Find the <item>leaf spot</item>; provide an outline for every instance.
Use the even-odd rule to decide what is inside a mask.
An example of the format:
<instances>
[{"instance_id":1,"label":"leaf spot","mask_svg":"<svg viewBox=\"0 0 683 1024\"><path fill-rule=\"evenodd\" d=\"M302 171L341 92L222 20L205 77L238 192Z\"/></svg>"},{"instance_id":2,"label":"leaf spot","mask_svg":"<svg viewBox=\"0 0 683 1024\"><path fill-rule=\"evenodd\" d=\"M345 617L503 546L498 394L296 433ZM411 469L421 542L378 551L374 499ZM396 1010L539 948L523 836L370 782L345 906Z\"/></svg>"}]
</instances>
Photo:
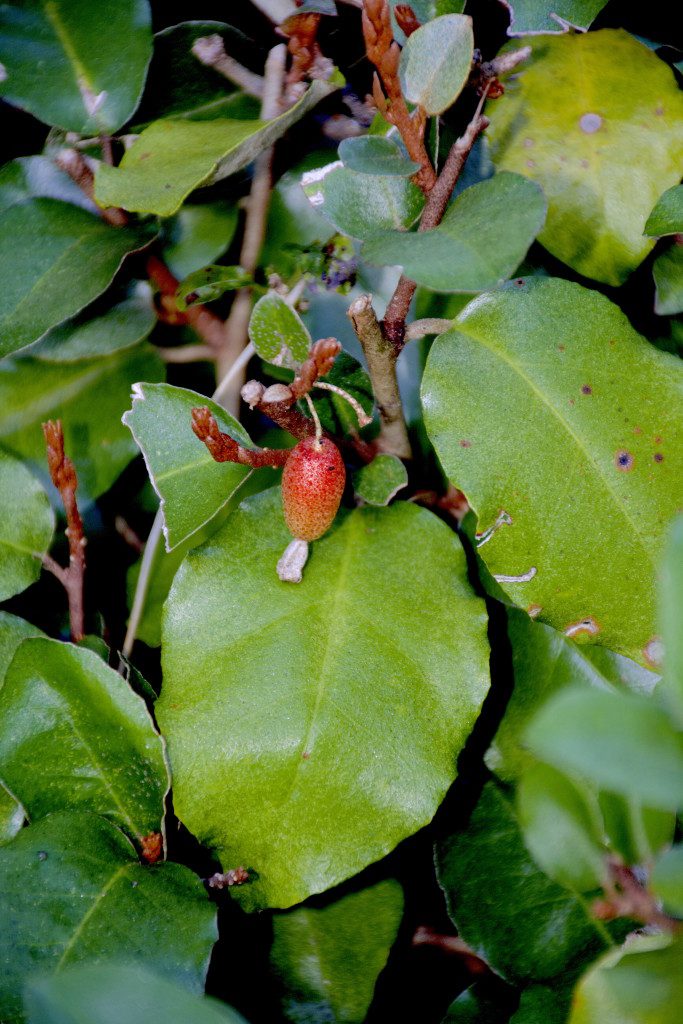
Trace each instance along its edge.
<instances>
[{"instance_id":1,"label":"leaf spot","mask_svg":"<svg viewBox=\"0 0 683 1024\"><path fill-rule=\"evenodd\" d=\"M494 579L498 582L503 583L518 583L531 581L537 574L537 567L532 567L526 572L519 575L510 575L504 574L494 575Z\"/></svg>"},{"instance_id":2,"label":"leaf spot","mask_svg":"<svg viewBox=\"0 0 683 1024\"><path fill-rule=\"evenodd\" d=\"M580 118L579 125L582 131L587 134L592 134L598 131L602 127L603 121L602 116L592 113L587 113Z\"/></svg>"},{"instance_id":3,"label":"leaf spot","mask_svg":"<svg viewBox=\"0 0 683 1024\"><path fill-rule=\"evenodd\" d=\"M643 655L648 664L652 667L657 669L661 667L664 652L663 643L660 637L655 636L647 643L643 649Z\"/></svg>"},{"instance_id":4,"label":"leaf spot","mask_svg":"<svg viewBox=\"0 0 683 1024\"><path fill-rule=\"evenodd\" d=\"M592 386L588 384L584 384L583 386L582 384L581 390L582 394L587 395L592 395L593 391Z\"/></svg>"},{"instance_id":5,"label":"leaf spot","mask_svg":"<svg viewBox=\"0 0 683 1024\"><path fill-rule=\"evenodd\" d=\"M570 625L565 628L564 633L566 636L572 638L580 634L596 635L600 632L600 628L594 617L590 616Z\"/></svg>"},{"instance_id":6,"label":"leaf spot","mask_svg":"<svg viewBox=\"0 0 683 1024\"><path fill-rule=\"evenodd\" d=\"M526 166L531 169L532 169L537 166L536 165L536 161L532 160L533 159L528 159L526 162Z\"/></svg>"},{"instance_id":7,"label":"leaf spot","mask_svg":"<svg viewBox=\"0 0 683 1024\"><path fill-rule=\"evenodd\" d=\"M467 448L471 447L472 442L468 440L464 439L461 439L459 443L462 448Z\"/></svg>"},{"instance_id":8,"label":"leaf spot","mask_svg":"<svg viewBox=\"0 0 683 1024\"><path fill-rule=\"evenodd\" d=\"M628 472L633 468L634 462L634 457L628 450L618 450L615 456L615 464L618 469L623 472Z\"/></svg>"},{"instance_id":9,"label":"leaf spot","mask_svg":"<svg viewBox=\"0 0 683 1024\"><path fill-rule=\"evenodd\" d=\"M664 460L664 455L660 452L656 452L653 457L655 462L660 463Z\"/></svg>"},{"instance_id":10,"label":"leaf spot","mask_svg":"<svg viewBox=\"0 0 683 1024\"><path fill-rule=\"evenodd\" d=\"M534 141L532 138L528 137L524 139L523 144L525 148L529 148L534 145Z\"/></svg>"},{"instance_id":11,"label":"leaf spot","mask_svg":"<svg viewBox=\"0 0 683 1024\"><path fill-rule=\"evenodd\" d=\"M535 604L531 604L527 609L528 614L533 620L539 615L542 610L542 606Z\"/></svg>"},{"instance_id":12,"label":"leaf spot","mask_svg":"<svg viewBox=\"0 0 683 1024\"><path fill-rule=\"evenodd\" d=\"M37 856L39 861L43 862L47 860L48 858L48 853L45 851L38 851L38 852Z\"/></svg>"},{"instance_id":13,"label":"leaf spot","mask_svg":"<svg viewBox=\"0 0 683 1024\"><path fill-rule=\"evenodd\" d=\"M500 527L504 525L512 525L513 519L505 510L501 510L493 524L483 531L475 534L475 538L477 547L481 547L490 540Z\"/></svg>"}]
</instances>

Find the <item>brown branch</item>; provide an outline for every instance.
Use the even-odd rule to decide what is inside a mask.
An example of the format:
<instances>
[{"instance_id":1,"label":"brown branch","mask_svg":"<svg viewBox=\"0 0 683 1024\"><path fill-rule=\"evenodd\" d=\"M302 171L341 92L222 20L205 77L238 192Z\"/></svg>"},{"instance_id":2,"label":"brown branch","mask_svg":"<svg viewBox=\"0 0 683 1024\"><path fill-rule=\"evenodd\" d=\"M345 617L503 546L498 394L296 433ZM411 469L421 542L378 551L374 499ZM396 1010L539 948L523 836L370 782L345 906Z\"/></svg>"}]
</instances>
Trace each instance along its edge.
<instances>
[{"instance_id":1,"label":"brown branch","mask_svg":"<svg viewBox=\"0 0 683 1024\"><path fill-rule=\"evenodd\" d=\"M373 96L380 112L399 131L411 159L420 165L420 170L412 178L425 194L429 193L436 181L436 175L424 143L425 116L419 107L411 116L402 92L399 76L400 49L393 37L390 10L387 0L365 0L362 13L362 24L367 56L377 70L373 85Z\"/></svg>"},{"instance_id":2,"label":"brown branch","mask_svg":"<svg viewBox=\"0 0 683 1024\"><path fill-rule=\"evenodd\" d=\"M303 364L289 387L295 401L308 394L319 378L327 375L331 370L337 355L342 351L342 345L334 338L327 338L316 341L312 347L308 357Z\"/></svg>"},{"instance_id":3,"label":"brown branch","mask_svg":"<svg viewBox=\"0 0 683 1024\"><path fill-rule=\"evenodd\" d=\"M227 434L221 431L214 416L207 407L192 408L192 429L198 439L205 444L213 459L219 463L232 462L256 468L267 466L276 467L283 466L289 457L290 451L286 449L260 449L254 450L245 448Z\"/></svg>"},{"instance_id":4,"label":"brown branch","mask_svg":"<svg viewBox=\"0 0 683 1024\"><path fill-rule=\"evenodd\" d=\"M69 543L70 560L68 568L62 567L48 555L43 556L43 564L60 582L66 591L69 607L71 637L74 642L82 640L85 634L84 623L84 576L86 567L84 530L76 499L77 475L73 462L65 455L62 424L60 420L44 423L42 427L46 442L48 467L53 484L59 491L64 507L67 521L66 536Z\"/></svg>"},{"instance_id":5,"label":"brown branch","mask_svg":"<svg viewBox=\"0 0 683 1024\"><path fill-rule=\"evenodd\" d=\"M69 175L74 182L79 186L88 199L95 203L94 192L94 174L83 155L75 149L68 148L60 151L55 158L55 162L59 168ZM98 208L101 218L114 226L120 227L128 224L128 216L124 210L114 207Z\"/></svg>"},{"instance_id":6,"label":"brown branch","mask_svg":"<svg viewBox=\"0 0 683 1024\"><path fill-rule=\"evenodd\" d=\"M213 352L213 358L216 358L223 344L225 326L223 321L215 314L202 305L191 306L186 310L180 311L177 306L176 297L179 282L162 260L151 254L147 260L146 268L150 280L160 294L163 317L167 322L177 325L189 325Z\"/></svg>"},{"instance_id":7,"label":"brown branch","mask_svg":"<svg viewBox=\"0 0 683 1024\"><path fill-rule=\"evenodd\" d=\"M317 41L317 34L321 18L319 13L310 12L301 14L294 14L281 24L276 31L280 35L288 39L288 51L292 59L291 65L284 82L284 100L286 105L293 103L300 97L305 88L305 79L319 78L328 79L333 70L334 64L324 56Z\"/></svg>"},{"instance_id":8,"label":"brown branch","mask_svg":"<svg viewBox=\"0 0 683 1024\"><path fill-rule=\"evenodd\" d=\"M592 902L592 912L598 919L608 921L617 918L630 918L647 925L652 925L664 931L679 933L683 927L683 922L669 916L660 910L653 895L639 882L633 870L611 858L608 862L609 877L604 887L605 897Z\"/></svg>"}]
</instances>

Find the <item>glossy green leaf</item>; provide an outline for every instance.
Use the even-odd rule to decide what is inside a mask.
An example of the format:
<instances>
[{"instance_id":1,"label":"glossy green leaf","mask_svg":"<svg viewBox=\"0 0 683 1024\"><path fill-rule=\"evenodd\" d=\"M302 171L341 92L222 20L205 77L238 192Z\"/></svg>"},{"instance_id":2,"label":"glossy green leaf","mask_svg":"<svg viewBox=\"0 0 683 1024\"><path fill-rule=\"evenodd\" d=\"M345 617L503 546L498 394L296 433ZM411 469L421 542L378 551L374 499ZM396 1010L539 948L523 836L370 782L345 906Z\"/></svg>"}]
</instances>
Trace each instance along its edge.
<instances>
[{"instance_id":1,"label":"glossy green leaf","mask_svg":"<svg viewBox=\"0 0 683 1024\"><path fill-rule=\"evenodd\" d=\"M399 71L403 93L408 101L424 108L428 115L439 115L451 106L462 90L470 74L473 56L474 41L471 17L459 14L448 14L434 19L411 34L402 50Z\"/></svg>"},{"instance_id":2,"label":"glossy green leaf","mask_svg":"<svg viewBox=\"0 0 683 1024\"><path fill-rule=\"evenodd\" d=\"M0 691L0 776L23 805L32 821L58 810L92 810L110 819L138 841L153 831L160 831L164 799L169 783L161 740L156 732L143 700L133 692L120 674L107 666L96 653L86 649L46 638L26 639L15 655Z\"/></svg>"},{"instance_id":3,"label":"glossy green leaf","mask_svg":"<svg viewBox=\"0 0 683 1024\"><path fill-rule=\"evenodd\" d=\"M322 214L339 230L353 237L366 239L383 230L407 228L417 220L424 204L424 195L410 180L401 177L361 174L347 168L337 162L305 173L302 179L302 186L314 209Z\"/></svg>"},{"instance_id":4,"label":"glossy green leaf","mask_svg":"<svg viewBox=\"0 0 683 1024\"><path fill-rule=\"evenodd\" d=\"M280 979L284 991L282 1001L284 1016L289 1021L328 1020L345 1024L363 1024L372 999L377 977L385 965L398 931L403 909L403 894L400 884L390 879L340 897L324 906L306 906L273 916L273 942L270 956L273 969Z\"/></svg>"},{"instance_id":5,"label":"glossy green leaf","mask_svg":"<svg viewBox=\"0 0 683 1024\"><path fill-rule=\"evenodd\" d=\"M559 768L582 776L605 788L643 802L655 808L670 810L683 807L683 733L676 731L663 710L650 698L592 690L570 688L558 694L545 704L526 729L526 741L533 752L541 759Z\"/></svg>"},{"instance_id":6,"label":"glossy green leaf","mask_svg":"<svg viewBox=\"0 0 683 1024\"><path fill-rule=\"evenodd\" d=\"M77 363L57 364L22 356L3 360L0 364L0 444L18 456L29 461L33 470L49 487L45 451L45 442L40 423L48 419L62 419L66 452L75 463L78 475L78 498L81 508L108 489L128 463L139 453L130 432L121 424L121 415L130 403L130 390L134 381L163 379L164 366L150 347L143 346L97 359L83 359Z\"/></svg>"},{"instance_id":7,"label":"glossy green leaf","mask_svg":"<svg viewBox=\"0 0 683 1024\"><path fill-rule=\"evenodd\" d=\"M180 280L212 263L224 253L234 236L238 221L238 206L221 202L208 204L186 204L164 228L163 259L174 275Z\"/></svg>"},{"instance_id":8,"label":"glossy green leaf","mask_svg":"<svg viewBox=\"0 0 683 1024\"><path fill-rule=\"evenodd\" d=\"M140 383L134 386L132 408L124 414L123 421L131 431L144 456L150 479L161 501L167 550L171 550L197 531L225 505L249 473L248 467L233 463L218 463L213 460L206 447L192 432L191 409L206 405L213 413L221 430L246 447L253 447L250 438L238 422L220 406L195 392L163 384Z\"/></svg>"},{"instance_id":9,"label":"glossy green leaf","mask_svg":"<svg viewBox=\"0 0 683 1024\"><path fill-rule=\"evenodd\" d=\"M150 228L115 228L77 207L51 199L34 199L9 208L0 215L0 273L4 282L0 297L0 356L13 352L37 340L50 328L73 316L107 288L126 255L147 245L155 232Z\"/></svg>"},{"instance_id":10,"label":"glossy green leaf","mask_svg":"<svg viewBox=\"0 0 683 1024\"><path fill-rule=\"evenodd\" d=\"M604 690L628 689L636 693L647 694L652 692L658 680L657 675L626 658L601 647L579 646L552 628L534 621L521 609L508 608L508 633L512 649L514 688L501 723L486 757L488 767L506 782L515 782L526 769L533 765L535 759L525 745L524 734L527 726L534 715L554 694L571 685Z\"/></svg>"},{"instance_id":11,"label":"glossy green leaf","mask_svg":"<svg viewBox=\"0 0 683 1024\"><path fill-rule=\"evenodd\" d=\"M420 165L410 159L396 138L368 135L344 139L339 145L339 156L345 166L353 171L370 175L409 177L420 169Z\"/></svg>"},{"instance_id":12,"label":"glossy green leaf","mask_svg":"<svg viewBox=\"0 0 683 1024\"><path fill-rule=\"evenodd\" d=\"M139 1024L244 1024L243 1018L223 1003L189 993L182 987L139 966L112 964L103 964L68 968L55 975L30 982L25 991L25 1006L29 1024Z\"/></svg>"},{"instance_id":13,"label":"glossy green leaf","mask_svg":"<svg viewBox=\"0 0 683 1024\"><path fill-rule=\"evenodd\" d=\"M107 5L105 18L101 7L86 0L13 0L4 6L0 34L0 60L7 70L0 89L5 98L47 123L81 134L113 134L130 118L139 102L152 49L151 18L148 0L112 0ZM50 81L47 87L44 75L49 67Z\"/></svg>"},{"instance_id":14,"label":"glossy green leaf","mask_svg":"<svg viewBox=\"0 0 683 1024\"><path fill-rule=\"evenodd\" d=\"M46 494L41 485L23 464L6 452L0 450L0 600L4 600L24 590L37 579L41 571L41 556L48 551L54 531L54 517Z\"/></svg>"},{"instance_id":15,"label":"glossy green leaf","mask_svg":"<svg viewBox=\"0 0 683 1024\"><path fill-rule=\"evenodd\" d=\"M131 962L154 970L198 994L202 992L211 949L217 937L216 915L200 880L184 866L170 863L141 866L128 839L113 825L95 814L63 812L54 814L24 830L10 843L0 847L0 919L7 924L0 932L0 1019L6 1024L23 1021L21 991L34 977L60 973L63 969L79 963Z\"/></svg>"},{"instance_id":16,"label":"glossy green leaf","mask_svg":"<svg viewBox=\"0 0 683 1024\"><path fill-rule=\"evenodd\" d=\"M437 874L446 895L450 914L462 938L504 978L516 982L551 979L558 975L568 978L583 961L610 946L612 940L604 926L591 918L588 906L582 899L551 880L535 865L524 845L512 804L502 788L490 781L484 788L466 829L441 842L437 847Z\"/></svg>"},{"instance_id":17,"label":"glossy green leaf","mask_svg":"<svg viewBox=\"0 0 683 1024\"><path fill-rule=\"evenodd\" d=\"M573 782L569 777L546 765L538 764L529 768L521 777L517 793L517 812L525 843L534 860L548 876L563 885L579 892L585 892L599 888L607 880L606 857L607 852L601 832L602 822L596 799L588 788Z\"/></svg>"},{"instance_id":18,"label":"glossy green leaf","mask_svg":"<svg viewBox=\"0 0 683 1024\"><path fill-rule=\"evenodd\" d=\"M268 362L278 366L286 366L293 369L301 365L307 357L312 343L311 337L298 314L277 293L271 292L258 300L253 309L249 323L249 337L257 353Z\"/></svg>"},{"instance_id":19,"label":"glossy green leaf","mask_svg":"<svg viewBox=\"0 0 683 1024\"><path fill-rule=\"evenodd\" d=\"M602 790L597 793L602 816L605 838L613 854L629 865L649 865L658 854L672 842L676 824L676 816L672 810L663 810L644 805L641 801L612 792Z\"/></svg>"},{"instance_id":20,"label":"glossy green leaf","mask_svg":"<svg viewBox=\"0 0 683 1024\"><path fill-rule=\"evenodd\" d=\"M625 945L601 958L581 979L574 993L568 1024L678 1024L683 997L683 943L661 935L642 935L631 938Z\"/></svg>"},{"instance_id":21,"label":"glossy green leaf","mask_svg":"<svg viewBox=\"0 0 683 1024\"><path fill-rule=\"evenodd\" d=\"M165 687L155 709L170 751L176 812L189 829L216 851L225 865L242 864L257 875L234 894L248 907L289 906L354 874L430 820L454 776L456 757L472 726L488 686L488 657L484 606L467 585L464 554L454 534L432 514L404 502L385 509L360 509L340 518L337 526L315 543L301 584L279 583L274 569L290 538L283 521L280 492L276 488L245 502L206 546L189 554L177 575L166 606L163 653ZM425 645L425 620L433 642Z\"/></svg>"},{"instance_id":22,"label":"glossy green leaf","mask_svg":"<svg viewBox=\"0 0 683 1024\"><path fill-rule=\"evenodd\" d=\"M252 283L252 276L239 266L208 265L190 273L179 286L176 293L176 303L179 310L183 311L192 306L216 300L222 296L225 292L237 290Z\"/></svg>"},{"instance_id":23,"label":"glossy green leaf","mask_svg":"<svg viewBox=\"0 0 683 1024\"><path fill-rule=\"evenodd\" d=\"M487 984L487 979L476 982L462 992L450 1006L442 1024L509 1024L511 1009L515 1001L515 990L507 986L492 974L492 983Z\"/></svg>"},{"instance_id":24,"label":"glossy green leaf","mask_svg":"<svg viewBox=\"0 0 683 1024\"><path fill-rule=\"evenodd\" d=\"M505 0L505 5L510 11L510 25L508 29L508 35L545 34L553 33L558 34L566 32L568 27L587 29L605 5L606 0Z\"/></svg>"},{"instance_id":25,"label":"glossy green leaf","mask_svg":"<svg viewBox=\"0 0 683 1024\"><path fill-rule=\"evenodd\" d=\"M415 0L410 4L420 23L423 24L439 16L449 14L462 13L465 6L465 0ZM392 10L392 19L395 37L402 45L405 41L405 36L398 26L393 13L394 9L403 0L387 0Z\"/></svg>"},{"instance_id":26,"label":"glossy green leaf","mask_svg":"<svg viewBox=\"0 0 683 1024\"><path fill-rule=\"evenodd\" d=\"M646 221L660 193L680 180L683 144L679 127L683 113L683 100L670 69L653 53L622 29L604 29L595 32L540 36L529 40L534 55L505 82L506 93L486 108L491 121L487 134L496 168L519 172L541 184L548 201L548 218L538 240L553 254L579 273L611 285L621 284L655 244L643 234ZM648 152L647 166L634 170L633 152Z\"/></svg>"},{"instance_id":27,"label":"glossy green leaf","mask_svg":"<svg viewBox=\"0 0 683 1024\"><path fill-rule=\"evenodd\" d=\"M140 282L130 297L93 316L91 311L87 311L72 320L52 329L30 348L29 357L48 362L67 363L104 356L137 345L149 335L157 321L151 299L150 287Z\"/></svg>"},{"instance_id":28,"label":"glossy green leaf","mask_svg":"<svg viewBox=\"0 0 683 1024\"><path fill-rule=\"evenodd\" d=\"M48 157L39 155L16 159L6 164L0 170L0 212L32 198L47 198L64 201L81 207L93 213L98 213L97 208L78 185Z\"/></svg>"},{"instance_id":29,"label":"glossy green leaf","mask_svg":"<svg viewBox=\"0 0 683 1024\"><path fill-rule=\"evenodd\" d=\"M376 456L370 464L358 470L354 476L354 489L357 496L368 504L376 506L386 506L408 482L408 475L405 466L396 456L384 454Z\"/></svg>"},{"instance_id":30,"label":"glossy green leaf","mask_svg":"<svg viewBox=\"0 0 683 1024\"><path fill-rule=\"evenodd\" d=\"M21 830L26 817L25 810L3 783L0 780L0 844L12 839Z\"/></svg>"},{"instance_id":31,"label":"glossy green leaf","mask_svg":"<svg viewBox=\"0 0 683 1024\"><path fill-rule=\"evenodd\" d=\"M0 689L7 670L19 645L27 638L44 636L43 632L37 627L23 619L8 612L0 610Z\"/></svg>"},{"instance_id":32,"label":"glossy green leaf","mask_svg":"<svg viewBox=\"0 0 683 1024\"><path fill-rule=\"evenodd\" d=\"M502 172L494 177L468 188L452 203L439 226L431 230L413 233L394 231L380 234L370 239L363 248L363 258L371 263L401 265L406 275L421 285L443 292L476 292L491 288L508 278L520 264L533 240L543 226L546 210L545 201L540 187L520 175Z\"/></svg>"},{"instance_id":33,"label":"glossy green leaf","mask_svg":"<svg viewBox=\"0 0 683 1024\"><path fill-rule=\"evenodd\" d=\"M683 243L675 241L656 258L653 267L653 275L656 287L655 310L658 315L674 315L683 312Z\"/></svg>"},{"instance_id":34,"label":"glossy green leaf","mask_svg":"<svg viewBox=\"0 0 683 1024\"><path fill-rule=\"evenodd\" d=\"M683 185L675 185L660 196L645 224L645 234L655 237L659 237L683 232Z\"/></svg>"},{"instance_id":35,"label":"glossy green leaf","mask_svg":"<svg viewBox=\"0 0 683 1024\"><path fill-rule=\"evenodd\" d=\"M456 318L453 331L438 336L429 355L422 386L426 428L449 479L466 494L479 522L479 555L509 598L576 640L602 643L643 663L657 662L656 581L668 523L680 506L680 479L683 472L683 372L677 359L652 347L634 331L620 310L601 295L560 279L518 279L500 290L480 296Z\"/></svg>"},{"instance_id":36,"label":"glossy green leaf","mask_svg":"<svg viewBox=\"0 0 683 1024\"><path fill-rule=\"evenodd\" d=\"M521 995L518 1009L515 1014L511 1017L510 1024L567 1024L567 1017L571 996L571 992L567 985L560 978L555 980L552 987L541 985L532 985L524 989Z\"/></svg>"},{"instance_id":37,"label":"glossy green leaf","mask_svg":"<svg viewBox=\"0 0 683 1024\"><path fill-rule=\"evenodd\" d=\"M211 121L194 121L167 119L153 122L126 152L119 167L100 164L95 178L95 197L101 206L120 206L129 211L169 216L177 212L186 197L196 188L222 179L244 168L261 152L270 146L321 100L337 87L316 79L299 102L273 121L215 119Z\"/></svg>"},{"instance_id":38,"label":"glossy green leaf","mask_svg":"<svg viewBox=\"0 0 683 1024\"><path fill-rule=\"evenodd\" d=\"M650 887L655 894L662 902L667 911L679 917L683 917L683 846L679 845L669 850L659 859L655 865L650 878Z\"/></svg>"},{"instance_id":39,"label":"glossy green leaf","mask_svg":"<svg viewBox=\"0 0 683 1024\"><path fill-rule=\"evenodd\" d=\"M678 723L683 727L683 632L680 627L683 616L683 516L678 516L670 531L661 577L660 592L660 619L665 651L664 678L658 693L664 699L672 713L677 716Z\"/></svg>"}]
</instances>

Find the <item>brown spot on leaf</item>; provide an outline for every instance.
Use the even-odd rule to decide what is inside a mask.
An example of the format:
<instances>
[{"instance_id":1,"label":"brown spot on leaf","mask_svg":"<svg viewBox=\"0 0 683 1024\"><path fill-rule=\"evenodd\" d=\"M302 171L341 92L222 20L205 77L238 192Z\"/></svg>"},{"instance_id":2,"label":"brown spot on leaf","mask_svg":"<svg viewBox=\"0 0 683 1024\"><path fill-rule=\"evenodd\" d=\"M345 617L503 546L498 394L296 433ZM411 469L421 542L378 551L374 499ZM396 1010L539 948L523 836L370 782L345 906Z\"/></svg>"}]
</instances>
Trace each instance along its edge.
<instances>
[{"instance_id":1,"label":"brown spot on leaf","mask_svg":"<svg viewBox=\"0 0 683 1024\"><path fill-rule=\"evenodd\" d=\"M538 616L542 610L542 606L535 604L531 604L527 609L527 613L532 619Z\"/></svg>"},{"instance_id":2,"label":"brown spot on leaf","mask_svg":"<svg viewBox=\"0 0 683 1024\"><path fill-rule=\"evenodd\" d=\"M528 137L524 139L523 144L525 148L529 148L534 145L534 141L532 138Z\"/></svg>"},{"instance_id":3,"label":"brown spot on leaf","mask_svg":"<svg viewBox=\"0 0 683 1024\"><path fill-rule=\"evenodd\" d=\"M615 464L618 470L622 472L628 472L633 468L634 462L634 456L628 450L618 450L615 456Z\"/></svg>"},{"instance_id":4,"label":"brown spot on leaf","mask_svg":"<svg viewBox=\"0 0 683 1024\"><path fill-rule=\"evenodd\" d=\"M663 657L663 644L660 637L655 636L643 647L643 655L646 661L652 668L657 669L661 668Z\"/></svg>"},{"instance_id":5,"label":"brown spot on leaf","mask_svg":"<svg viewBox=\"0 0 683 1024\"><path fill-rule=\"evenodd\" d=\"M528 159L526 162L526 166L532 170L535 166L536 168L536 163L533 159Z\"/></svg>"},{"instance_id":6,"label":"brown spot on leaf","mask_svg":"<svg viewBox=\"0 0 683 1024\"><path fill-rule=\"evenodd\" d=\"M597 635L600 631L600 627L596 620L591 615L574 623L568 625L564 630L564 634L568 637L572 638L583 635Z\"/></svg>"},{"instance_id":7,"label":"brown spot on leaf","mask_svg":"<svg viewBox=\"0 0 683 1024\"><path fill-rule=\"evenodd\" d=\"M655 462L660 463L664 460L664 455L660 452L656 452L653 457Z\"/></svg>"},{"instance_id":8,"label":"brown spot on leaf","mask_svg":"<svg viewBox=\"0 0 683 1024\"><path fill-rule=\"evenodd\" d=\"M459 443L462 448L467 448L471 447L472 442L468 440L464 439L461 439Z\"/></svg>"},{"instance_id":9,"label":"brown spot on leaf","mask_svg":"<svg viewBox=\"0 0 683 1024\"><path fill-rule=\"evenodd\" d=\"M306 760L308 760L310 757L310 752L306 751L305 750L302 754L302 758Z\"/></svg>"},{"instance_id":10,"label":"brown spot on leaf","mask_svg":"<svg viewBox=\"0 0 683 1024\"><path fill-rule=\"evenodd\" d=\"M560 344L557 346L559 351L563 352L566 350L566 346L564 344Z\"/></svg>"},{"instance_id":11,"label":"brown spot on leaf","mask_svg":"<svg viewBox=\"0 0 683 1024\"><path fill-rule=\"evenodd\" d=\"M584 384L583 386L582 384L581 390L582 394L587 395L592 395L593 391L592 387L588 384Z\"/></svg>"}]
</instances>

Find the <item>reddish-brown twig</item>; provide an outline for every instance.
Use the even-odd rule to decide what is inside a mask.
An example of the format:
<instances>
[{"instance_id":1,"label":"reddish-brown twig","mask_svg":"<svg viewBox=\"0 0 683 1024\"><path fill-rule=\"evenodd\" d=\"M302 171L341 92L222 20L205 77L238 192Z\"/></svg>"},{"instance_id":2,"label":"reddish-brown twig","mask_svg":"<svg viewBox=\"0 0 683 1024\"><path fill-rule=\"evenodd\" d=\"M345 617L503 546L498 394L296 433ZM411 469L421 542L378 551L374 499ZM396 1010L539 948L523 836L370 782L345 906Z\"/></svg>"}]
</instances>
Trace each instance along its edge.
<instances>
[{"instance_id":1,"label":"reddish-brown twig","mask_svg":"<svg viewBox=\"0 0 683 1024\"><path fill-rule=\"evenodd\" d=\"M335 359L342 349L341 344L334 338L325 338L315 342L311 349L308 357L289 386L295 401L299 399L309 392L319 378L327 375L332 369Z\"/></svg>"},{"instance_id":2,"label":"reddish-brown twig","mask_svg":"<svg viewBox=\"0 0 683 1024\"><path fill-rule=\"evenodd\" d=\"M151 282L159 292L161 308L164 320L175 325L189 325L215 355L220 351L223 344L225 327L223 321L203 305L192 306L182 312L177 308L176 294L179 283L167 266L156 255L150 255L147 260L147 272Z\"/></svg>"},{"instance_id":3,"label":"reddish-brown twig","mask_svg":"<svg viewBox=\"0 0 683 1024\"><path fill-rule=\"evenodd\" d=\"M86 567L84 530L76 499L77 475L73 462L65 455L62 423L58 420L42 424L47 448L47 461L52 482L59 492L64 506L67 523L66 536L69 543L70 561L68 567L63 567L47 554L43 556L43 564L62 584L67 594L69 607L71 637L74 642L80 641L85 636L84 621L84 576Z\"/></svg>"},{"instance_id":4,"label":"reddish-brown twig","mask_svg":"<svg viewBox=\"0 0 683 1024\"><path fill-rule=\"evenodd\" d=\"M319 13L310 12L301 14L294 14L281 24L277 30L279 34L288 39L288 51L292 58L290 68L284 80L284 104L288 105L296 101L303 92L305 79L316 78L328 78L333 68L333 63L324 57L317 40L317 34L321 17Z\"/></svg>"},{"instance_id":5,"label":"reddish-brown twig","mask_svg":"<svg viewBox=\"0 0 683 1024\"><path fill-rule=\"evenodd\" d=\"M246 449L226 433L221 432L215 417L207 407L197 407L192 409L192 429L198 439L205 444L213 459L219 463L232 462L256 468L265 466L278 467L284 465L290 453L285 449Z\"/></svg>"},{"instance_id":6,"label":"reddish-brown twig","mask_svg":"<svg viewBox=\"0 0 683 1024\"><path fill-rule=\"evenodd\" d=\"M75 149L67 148L59 152L54 160L60 169L67 173L89 199L94 203L94 174L85 157ZM125 226L128 222L128 216L124 210L114 207L98 210L102 219L116 227Z\"/></svg>"},{"instance_id":7,"label":"reddish-brown twig","mask_svg":"<svg viewBox=\"0 0 683 1024\"><path fill-rule=\"evenodd\" d=\"M618 918L630 918L647 925L652 925L662 930L677 933L683 928L683 922L669 916L660 910L653 895L641 883L633 870L614 859L609 859L608 864L609 877L604 887L604 897L594 901L591 908L594 915L601 920L609 921Z\"/></svg>"}]
</instances>

